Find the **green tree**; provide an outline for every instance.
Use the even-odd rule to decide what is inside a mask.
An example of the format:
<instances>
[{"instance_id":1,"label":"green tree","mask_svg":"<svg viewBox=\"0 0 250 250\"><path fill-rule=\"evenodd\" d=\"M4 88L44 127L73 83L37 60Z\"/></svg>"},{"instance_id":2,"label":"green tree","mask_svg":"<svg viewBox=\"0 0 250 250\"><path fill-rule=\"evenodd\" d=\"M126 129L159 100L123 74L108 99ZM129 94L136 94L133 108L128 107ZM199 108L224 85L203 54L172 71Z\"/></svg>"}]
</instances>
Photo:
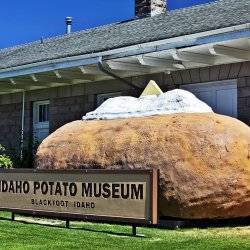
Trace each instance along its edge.
<instances>
[{"instance_id":1,"label":"green tree","mask_svg":"<svg viewBox=\"0 0 250 250\"><path fill-rule=\"evenodd\" d=\"M13 167L13 163L10 157L5 154L5 150L6 152L5 148L1 145L0 146L0 168L11 168Z\"/></svg>"}]
</instances>

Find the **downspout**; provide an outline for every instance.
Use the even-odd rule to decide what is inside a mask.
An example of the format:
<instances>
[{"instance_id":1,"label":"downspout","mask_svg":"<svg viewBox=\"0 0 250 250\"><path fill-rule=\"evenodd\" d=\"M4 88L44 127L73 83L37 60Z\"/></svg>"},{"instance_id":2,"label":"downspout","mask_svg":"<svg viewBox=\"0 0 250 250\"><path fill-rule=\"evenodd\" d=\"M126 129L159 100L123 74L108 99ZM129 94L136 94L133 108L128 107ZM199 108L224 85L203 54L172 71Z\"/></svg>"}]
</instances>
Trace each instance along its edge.
<instances>
[{"instance_id":1,"label":"downspout","mask_svg":"<svg viewBox=\"0 0 250 250\"><path fill-rule=\"evenodd\" d=\"M24 144L24 129L25 113L25 94L26 94L24 90L22 93L22 110L21 125L21 136L20 151L20 159L23 160L23 156Z\"/></svg>"},{"instance_id":2,"label":"downspout","mask_svg":"<svg viewBox=\"0 0 250 250\"><path fill-rule=\"evenodd\" d=\"M138 91L142 91L142 88L138 86L137 86L129 81L128 81L125 79L120 77L107 69L104 65L102 59L102 57L99 57L98 66L99 70L106 74L106 75L110 76L131 87L137 90Z\"/></svg>"}]
</instances>

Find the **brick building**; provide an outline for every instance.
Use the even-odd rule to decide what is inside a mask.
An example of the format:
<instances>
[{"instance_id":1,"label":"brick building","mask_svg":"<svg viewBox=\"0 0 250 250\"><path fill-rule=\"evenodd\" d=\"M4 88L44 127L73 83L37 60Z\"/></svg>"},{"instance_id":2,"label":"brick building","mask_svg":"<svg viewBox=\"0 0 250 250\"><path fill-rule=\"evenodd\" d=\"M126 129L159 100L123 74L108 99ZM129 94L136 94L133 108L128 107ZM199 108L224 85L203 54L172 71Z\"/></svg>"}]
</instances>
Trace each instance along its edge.
<instances>
[{"instance_id":1,"label":"brick building","mask_svg":"<svg viewBox=\"0 0 250 250\"><path fill-rule=\"evenodd\" d=\"M11 48L0 50L0 143L10 150L19 151L24 140L24 145L33 138L40 141L50 133L64 124L81 118L85 113L93 110L105 100L110 97L120 95L127 95L138 96L150 79L154 79L164 91L176 88L181 88L189 90L211 106L215 112L236 117L250 126L250 0L220 0L207 4L171 11L166 10L166 4L164 0L135 0L135 20L109 25L39 41Z\"/></svg>"}]
</instances>

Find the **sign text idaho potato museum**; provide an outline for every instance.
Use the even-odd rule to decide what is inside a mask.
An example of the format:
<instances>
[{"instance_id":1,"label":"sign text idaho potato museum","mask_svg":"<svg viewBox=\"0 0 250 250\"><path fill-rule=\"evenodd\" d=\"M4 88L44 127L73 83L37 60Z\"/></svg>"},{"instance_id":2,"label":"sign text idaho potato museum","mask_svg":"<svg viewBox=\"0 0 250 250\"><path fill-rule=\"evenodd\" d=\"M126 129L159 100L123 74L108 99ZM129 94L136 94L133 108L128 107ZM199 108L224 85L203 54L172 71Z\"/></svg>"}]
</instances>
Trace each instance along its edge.
<instances>
[{"instance_id":1,"label":"sign text idaho potato museum","mask_svg":"<svg viewBox=\"0 0 250 250\"><path fill-rule=\"evenodd\" d=\"M66 218L91 219L124 222L153 224L157 224L157 171L149 170L130 171L116 170L81 170L59 171L17 170L0 170L0 209L5 210L35 214L48 215Z\"/></svg>"}]
</instances>

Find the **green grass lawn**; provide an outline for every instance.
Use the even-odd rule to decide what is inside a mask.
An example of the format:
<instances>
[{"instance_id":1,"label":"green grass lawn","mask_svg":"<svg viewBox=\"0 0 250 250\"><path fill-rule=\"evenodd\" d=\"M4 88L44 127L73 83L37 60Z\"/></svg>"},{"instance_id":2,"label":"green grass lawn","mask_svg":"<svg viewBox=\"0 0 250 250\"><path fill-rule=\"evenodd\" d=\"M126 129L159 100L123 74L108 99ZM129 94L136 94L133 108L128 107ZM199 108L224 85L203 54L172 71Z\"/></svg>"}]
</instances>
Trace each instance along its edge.
<instances>
[{"instance_id":1,"label":"green grass lawn","mask_svg":"<svg viewBox=\"0 0 250 250\"><path fill-rule=\"evenodd\" d=\"M127 234L131 233L131 227L115 225L75 222L71 222L71 229L67 229L63 228L65 222L48 220L16 218L19 220L26 220L25 222L14 222L5 219L10 217L10 213L0 212L0 249L91 249L179 249L197 249L201 250L208 249L223 249L227 250L234 249L250 249L250 227L219 228L197 229L183 229L173 230L149 228L138 228L138 232L145 234L145 238L135 237L131 237ZM46 225L41 224L46 223Z\"/></svg>"}]
</instances>

